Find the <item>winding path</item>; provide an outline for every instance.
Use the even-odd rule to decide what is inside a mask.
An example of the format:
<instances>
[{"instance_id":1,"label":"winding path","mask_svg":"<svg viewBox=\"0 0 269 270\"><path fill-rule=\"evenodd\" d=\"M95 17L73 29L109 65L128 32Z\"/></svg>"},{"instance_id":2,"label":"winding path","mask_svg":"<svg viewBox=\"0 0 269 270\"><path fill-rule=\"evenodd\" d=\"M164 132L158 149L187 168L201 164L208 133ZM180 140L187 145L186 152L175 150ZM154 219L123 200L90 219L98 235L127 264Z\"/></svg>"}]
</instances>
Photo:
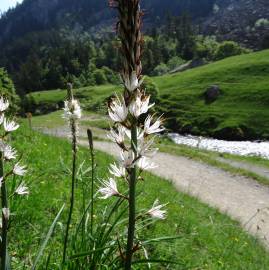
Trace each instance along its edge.
<instances>
[{"instance_id":1,"label":"winding path","mask_svg":"<svg viewBox=\"0 0 269 270\"><path fill-rule=\"evenodd\" d=\"M172 182L176 188L180 191L186 192L198 198L209 205L217 208L222 212L226 213L233 218L239 221L246 230L262 239L268 248L269 246L269 187L261 185L255 181L245 177L233 175L222 170L187 158L164 153L158 153L153 159L155 163L159 165L158 168L150 171L154 174ZM103 141L94 141L94 148L114 156L118 151L117 146L112 143ZM54 132L46 130L45 132L57 136L66 137L66 131L62 128ZM81 145L87 145L87 141L83 140L79 141Z\"/></svg>"}]
</instances>

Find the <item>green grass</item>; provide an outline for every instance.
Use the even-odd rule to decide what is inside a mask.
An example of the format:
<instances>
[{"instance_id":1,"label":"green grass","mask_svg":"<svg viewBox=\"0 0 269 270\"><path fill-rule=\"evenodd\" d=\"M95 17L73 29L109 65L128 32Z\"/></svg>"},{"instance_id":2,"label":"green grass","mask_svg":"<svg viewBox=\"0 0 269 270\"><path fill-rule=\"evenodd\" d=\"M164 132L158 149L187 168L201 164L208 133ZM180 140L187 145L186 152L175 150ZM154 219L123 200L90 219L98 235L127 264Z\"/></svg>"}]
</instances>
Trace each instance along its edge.
<instances>
[{"instance_id":1,"label":"green grass","mask_svg":"<svg viewBox=\"0 0 269 270\"><path fill-rule=\"evenodd\" d=\"M269 97L268 93L269 85L269 50L232 57L201 67L190 70L180 73L154 78L155 82L161 90L161 98L158 107L168 119L168 126L176 131L190 132L197 134L229 139L264 138L269 139L269 111L268 107L269 103ZM221 90L221 94L217 100L210 104L206 103L203 94L209 86L214 84L219 86Z\"/></svg>"},{"instance_id":2,"label":"green grass","mask_svg":"<svg viewBox=\"0 0 269 270\"><path fill-rule=\"evenodd\" d=\"M166 124L168 128L177 131L229 139L269 139L269 97L268 93L269 85L269 50L265 50L258 52L252 53L228 58L208 65L193 69L180 73L152 78L159 88L159 101L157 105L159 112L162 112L167 119ZM96 112L105 112L105 103L108 97L122 87L108 85L93 87L87 87L75 90L75 95L79 98L86 109ZM53 90L49 91L38 92L28 95L30 102L36 107L43 108L51 107L55 110L55 104L61 104L65 97L66 93L64 90ZM215 102L208 104L206 103L203 95L207 88L214 84L219 85L221 90L221 95Z\"/></svg>"},{"instance_id":3,"label":"green grass","mask_svg":"<svg viewBox=\"0 0 269 270\"><path fill-rule=\"evenodd\" d=\"M184 266L173 266L169 268L174 270L187 269L198 270L241 269L262 270L268 269L269 261L269 255L259 242L253 237L244 232L236 222L212 208L185 194L177 192L169 182L147 173L144 181L139 184L139 189L141 193L139 201L140 207L149 208L155 199L159 198L162 203L168 202L168 219L158 222L145 233L149 237L154 237L166 235L179 235L179 239L172 243L156 244L154 249L150 249L150 253L154 258L180 260ZM10 232L11 252L14 269L23 269L23 265L29 265L33 254L35 254L40 242L57 212L67 199L70 180L65 171L63 165L70 166L71 162L70 144L64 140L47 136L30 131L24 125L14 136L13 144L24 155L23 159L29 168L28 180L31 182L29 199L23 199L13 210L14 216ZM112 157L98 151L96 154L98 179L106 176L108 163L112 161ZM88 151L80 147L79 154L79 161L88 160ZM106 204L110 204L113 199L103 202L102 207ZM152 269L167 269L164 267L158 266ZM57 226L58 234L61 226ZM77 208L75 216L79 213ZM59 244L53 244L54 248ZM64 222L63 218L60 222Z\"/></svg>"}]
</instances>

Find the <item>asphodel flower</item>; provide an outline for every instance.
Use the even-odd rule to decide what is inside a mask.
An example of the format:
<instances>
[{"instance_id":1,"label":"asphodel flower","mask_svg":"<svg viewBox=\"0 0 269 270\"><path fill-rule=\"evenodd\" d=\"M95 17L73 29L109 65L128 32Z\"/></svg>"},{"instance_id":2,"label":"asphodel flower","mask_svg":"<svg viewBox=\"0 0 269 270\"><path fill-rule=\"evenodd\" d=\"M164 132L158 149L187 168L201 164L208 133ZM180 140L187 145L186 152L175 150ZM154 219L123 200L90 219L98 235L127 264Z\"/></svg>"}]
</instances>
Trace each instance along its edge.
<instances>
[{"instance_id":1,"label":"asphodel flower","mask_svg":"<svg viewBox=\"0 0 269 270\"><path fill-rule=\"evenodd\" d=\"M126 128L121 125L120 125L116 128L111 128L110 133L106 136L110 139L118 144L118 145L123 146L124 144L125 135L126 131Z\"/></svg>"},{"instance_id":2,"label":"asphodel flower","mask_svg":"<svg viewBox=\"0 0 269 270\"><path fill-rule=\"evenodd\" d=\"M153 123L152 124L153 119L154 118L150 115L149 114L145 121L144 126L144 133L148 135L161 132L165 130L162 126L161 128L162 122L161 117L160 117Z\"/></svg>"},{"instance_id":3,"label":"asphodel flower","mask_svg":"<svg viewBox=\"0 0 269 270\"><path fill-rule=\"evenodd\" d=\"M29 193L28 187L24 185L26 184L23 182L17 187L17 188L15 192L16 194L24 196L22 195L28 195Z\"/></svg>"},{"instance_id":4,"label":"asphodel flower","mask_svg":"<svg viewBox=\"0 0 269 270\"><path fill-rule=\"evenodd\" d=\"M106 199L113 196L120 196L120 194L118 190L117 185L114 179L112 178L111 177L108 181L104 181L103 183L103 187L98 190L98 192L102 194L103 196L100 198L105 199Z\"/></svg>"},{"instance_id":5,"label":"asphodel flower","mask_svg":"<svg viewBox=\"0 0 269 270\"><path fill-rule=\"evenodd\" d=\"M139 79L137 77L136 71L133 71L130 76L127 74L123 76L123 80L126 88L129 92L133 92L135 90L140 87L143 82L143 79L139 81Z\"/></svg>"},{"instance_id":6,"label":"asphodel flower","mask_svg":"<svg viewBox=\"0 0 269 270\"><path fill-rule=\"evenodd\" d=\"M138 160L137 165L141 170L148 170L153 169L159 167L153 162L151 162L149 158L145 157L142 157Z\"/></svg>"},{"instance_id":7,"label":"asphodel flower","mask_svg":"<svg viewBox=\"0 0 269 270\"><path fill-rule=\"evenodd\" d=\"M111 100L109 104L108 111L110 117L113 121L122 123L123 122L126 120L128 114L128 110L125 103L124 99L121 97L117 96Z\"/></svg>"},{"instance_id":8,"label":"asphodel flower","mask_svg":"<svg viewBox=\"0 0 269 270\"><path fill-rule=\"evenodd\" d=\"M4 130L7 132L11 132L16 130L20 127L19 126L15 121L9 121L5 118L3 122Z\"/></svg>"},{"instance_id":9,"label":"asphodel flower","mask_svg":"<svg viewBox=\"0 0 269 270\"><path fill-rule=\"evenodd\" d=\"M12 148L12 147L7 144L6 144L2 141L0 141L0 150L3 154L4 159L7 160L11 160L16 158L16 150Z\"/></svg>"},{"instance_id":10,"label":"asphodel flower","mask_svg":"<svg viewBox=\"0 0 269 270\"><path fill-rule=\"evenodd\" d=\"M25 166L21 166L19 162L17 163L16 163L13 169L13 173L16 175L21 176L25 175L27 171Z\"/></svg>"},{"instance_id":11,"label":"asphodel flower","mask_svg":"<svg viewBox=\"0 0 269 270\"><path fill-rule=\"evenodd\" d=\"M116 177L125 177L126 173L126 169L124 167L120 166L118 166L114 163L115 164L110 164L109 172Z\"/></svg>"},{"instance_id":12,"label":"asphodel flower","mask_svg":"<svg viewBox=\"0 0 269 270\"><path fill-rule=\"evenodd\" d=\"M149 105L150 100L150 96L145 95L140 93L138 93L135 98L130 104L129 106L129 110L131 114L132 115L136 118L137 118L141 115L147 113L149 109L153 106L155 105L153 104Z\"/></svg>"},{"instance_id":13,"label":"asphodel flower","mask_svg":"<svg viewBox=\"0 0 269 270\"><path fill-rule=\"evenodd\" d=\"M135 165L136 161L134 159L134 152L131 150L127 151L121 151L120 154L120 163L122 167L127 168L133 168Z\"/></svg>"},{"instance_id":14,"label":"asphodel flower","mask_svg":"<svg viewBox=\"0 0 269 270\"><path fill-rule=\"evenodd\" d=\"M160 149L156 148L152 148L152 146L154 143L154 137L152 137L152 138L148 140L144 138L138 141L138 145L137 150L139 156L149 157L153 157L157 152Z\"/></svg>"},{"instance_id":15,"label":"asphodel flower","mask_svg":"<svg viewBox=\"0 0 269 270\"><path fill-rule=\"evenodd\" d=\"M9 106L9 101L3 97L0 97L0 112L4 112Z\"/></svg>"},{"instance_id":16,"label":"asphodel flower","mask_svg":"<svg viewBox=\"0 0 269 270\"><path fill-rule=\"evenodd\" d=\"M166 205L161 205L158 200L155 200L151 209L147 211L147 214L151 216L153 218L161 219L165 219L166 217L166 210L162 210L162 208Z\"/></svg>"}]
</instances>

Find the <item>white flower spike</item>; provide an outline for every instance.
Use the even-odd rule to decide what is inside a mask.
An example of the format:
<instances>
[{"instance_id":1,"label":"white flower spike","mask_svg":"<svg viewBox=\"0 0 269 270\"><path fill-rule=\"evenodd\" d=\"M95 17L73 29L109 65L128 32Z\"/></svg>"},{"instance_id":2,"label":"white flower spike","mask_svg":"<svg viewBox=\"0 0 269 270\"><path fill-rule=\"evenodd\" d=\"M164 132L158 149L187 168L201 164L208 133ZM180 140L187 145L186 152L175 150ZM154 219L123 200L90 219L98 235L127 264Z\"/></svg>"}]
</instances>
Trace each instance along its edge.
<instances>
[{"instance_id":1,"label":"white flower spike","mask_svg":"<svg viewBox=\"0 0 269 270\"><path fill-rule=\"evenodd\" d=\"M118 191L116 182L115 181L113 178L111 178L107 181L104 181L103 183L103 187L99 189L99 194L100 192L103 196L102 195L101 199L106 199L113 196L118 196L121 194Z\"/></svg>"},{"instance_id":2,"label":"white flower spike","mask_svg":"<svg viewBox=\"0 0 269 270\"><path fill-rule=\"evenodd\" d=\"M22 166L18 163L16 163L13 169L13 173L16 175L21 176L25 175L27 171L25 166Z\"/></svg>"},{"instance_id":3,"label":"white flower spike","mask_svg":"<svg viewBox=\"0 0 269 270\"><path fill-rule=\"evenodd\" d=\"M82 114L81 112L81 108L78 101L74 99L70 100L72 101L65 101L64 104L64 113L63 118L68 119L80 119Z\"/></svg>"},{"instance_id":4,"label":"white flower spike","mask_svg":"<svg viewBox=\"0 0 269 270\"><path fill-rule=\"evenodd\" d=\"M113 121L122 123L123 122L126 120L128 114L128 110L125 104L124 98L116 96L109 104L108 112L110 117Z\"/></svg>"},{"instance_id":5,"label":"white flower spike","mask_svg":"<svg viewBox=\"0 0 269 270\"><path fill-rule=\"evenodd\" d=\"M160 205L158 200L155 200L155 201L151 209L149 210L148 210L147 214L151 216L152 218L161 219L165 219L166 217L166 210L160 210L166 205Z\"/></svg>"},{"instance_id":6,"label":"white flower spike","mask_svg":"<svg viewBox=\"0 0 269 270\"><path fill-rule=\"evenodd\" d=\"M6 119L5 118L3 123L4 127L4 130L7 132L11 132L16 130L20 127L19 126L15 121L9 121Z\"/></svg>"},{"instance_id":7,"label":"white flower spike","mask_svg":"<svg viewBox=\"0 0 269 270\"><path fill-rule=\"evenodd\" d=\"M0 112L4 112L9 106L9 101L3 97L0 97Z\"/></svg>"},{"instance_id":8,"label":"white flower spike","mask_svg":"<svg viewBox=\"0 0 269 270\"><path fill-rule=\"evenodd\" d=\"M28 187L24 185L26 184L23 182L17 187L17 188L15 192L16 194L24 196L24 195L28 195L29 193Z\"/></svg>"},{"instance_id":9,"label":"white flower spike","mask_svg":"<svg viewBox=\"0 0 269 270\"><path fill-rule=\"evenodd\" d=\"M125 86L129 92L133 92L135 90L140 87L143 82L143 79L139 81L139 79L138 79L135 71L134 70L131 74L130 78L129 75L125 75L123 78Z\"/></svg>"},{"instance_id":10,"label":"white flower spike","mask_svg":"<svg viewBox=\"0 0 269 270\"><path fill-rule=\"evenodd\" d=\"M125 177L126 173L126 169L123 167L119 166L119 167L114 163L115 164L110 164L109 172L116 177Z\"/></svg>"},{"instance_id":11,"label":"white flower spike","mask_svg":"<svg viewBox=\"0 0 269 270\"><path fill-rule=\"evenodd\" d=\"M153 119L153 118L150 114L146 119L144 125L144 133L148 135L161 132L165 130L165 129L161 127L162 121L160 116L158 119L154 122L156 123L151 124L151 123Z\"/></svg>"},{"instance_id":12,"label":"white flower spike","mask_svg":"<svg viewBox=\"0 0 269 270\"><path fill-rule=\"evenodd\" d=\"M148 112L148 111L154 104L149 105L150 100L150 96L148 96L144 95L140 93L138 94L137 94L135 99L133 100L129 106L129 110L131 114L132 115L136 118L140 118L138 117L143 114Z\"/></svg>"}]
</instances>

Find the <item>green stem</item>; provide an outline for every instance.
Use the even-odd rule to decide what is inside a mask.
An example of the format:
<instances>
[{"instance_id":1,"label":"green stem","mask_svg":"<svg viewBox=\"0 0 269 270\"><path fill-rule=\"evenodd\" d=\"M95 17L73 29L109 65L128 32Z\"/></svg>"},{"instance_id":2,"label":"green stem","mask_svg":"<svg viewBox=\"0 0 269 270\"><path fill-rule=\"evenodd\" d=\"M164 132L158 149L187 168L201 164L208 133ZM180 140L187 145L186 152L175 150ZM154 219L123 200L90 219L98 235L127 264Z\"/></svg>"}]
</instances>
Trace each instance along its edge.
<instances>
[{"instance_id":1,"label":"green stem","mask_svg":"<svg viewBox=\"0 0 269 270\"><path fill-rule=\"evenodd\" d=\"M128 236L126 253L125 270L130 270L132 265L133 248L135 231L135 224L136 218L135 214L136 208L136 172L137 174L136 166L133 166L135 167L131 169L129 185L129 217ZM137 130L136 125L133 125L133 126L131 130L131 139L132 149L136 159L137 153Z\"/></svg>"},{"instance_id":2,"label":"green stem","mask_svg":"<svg viewBox=\"0 0 269 270\"><path fill-rule=\"evenodd\" d=\"M6 270L7 252L7 244L8 224L8 219L4 216L3 210L2 212L2 233L1 238L2 236L1 249L1 270ZM7 193L6 184L4 180L1 187L1 203L2 211L3 209L4 208L8 208L8 204ZM4 154L0 153L0 177L3 177L4 175L3 160L3 155Z\"/></svg>"},{"instance_id":3,"label":"green stem","mask_svg":"<svg viewBox=\"0 0 269 270\"><path fill-rule=\"evenodd\" d=\"M66 257L67 245L68 241L70 224L71 222L74 205L75 197L75 184L76 176L75 178L76 173L76 169L77 149L77 144L76 129L76 125L75 120L72 120L71 122L72 136L72 150L73 154L72 171L72 181L71 188L70 205L68 218L66 227L66 231L65 235L63 253L63 257L62 264L64 265L66 261Z\"/></svg>"},{"instance_id":4,"label":"green stem","mask_svg":"<svg viewBox=\"0 0 269 270\"><path fill-rule=\"evenodd\" d=\"M94 208L94 168L95 160L93 144L93 135L91 130L89 128L87 131L89 145L91 158L91 174L91 206L91 234L93 234L93 226Z\"/></svg>"}]
</instances>

